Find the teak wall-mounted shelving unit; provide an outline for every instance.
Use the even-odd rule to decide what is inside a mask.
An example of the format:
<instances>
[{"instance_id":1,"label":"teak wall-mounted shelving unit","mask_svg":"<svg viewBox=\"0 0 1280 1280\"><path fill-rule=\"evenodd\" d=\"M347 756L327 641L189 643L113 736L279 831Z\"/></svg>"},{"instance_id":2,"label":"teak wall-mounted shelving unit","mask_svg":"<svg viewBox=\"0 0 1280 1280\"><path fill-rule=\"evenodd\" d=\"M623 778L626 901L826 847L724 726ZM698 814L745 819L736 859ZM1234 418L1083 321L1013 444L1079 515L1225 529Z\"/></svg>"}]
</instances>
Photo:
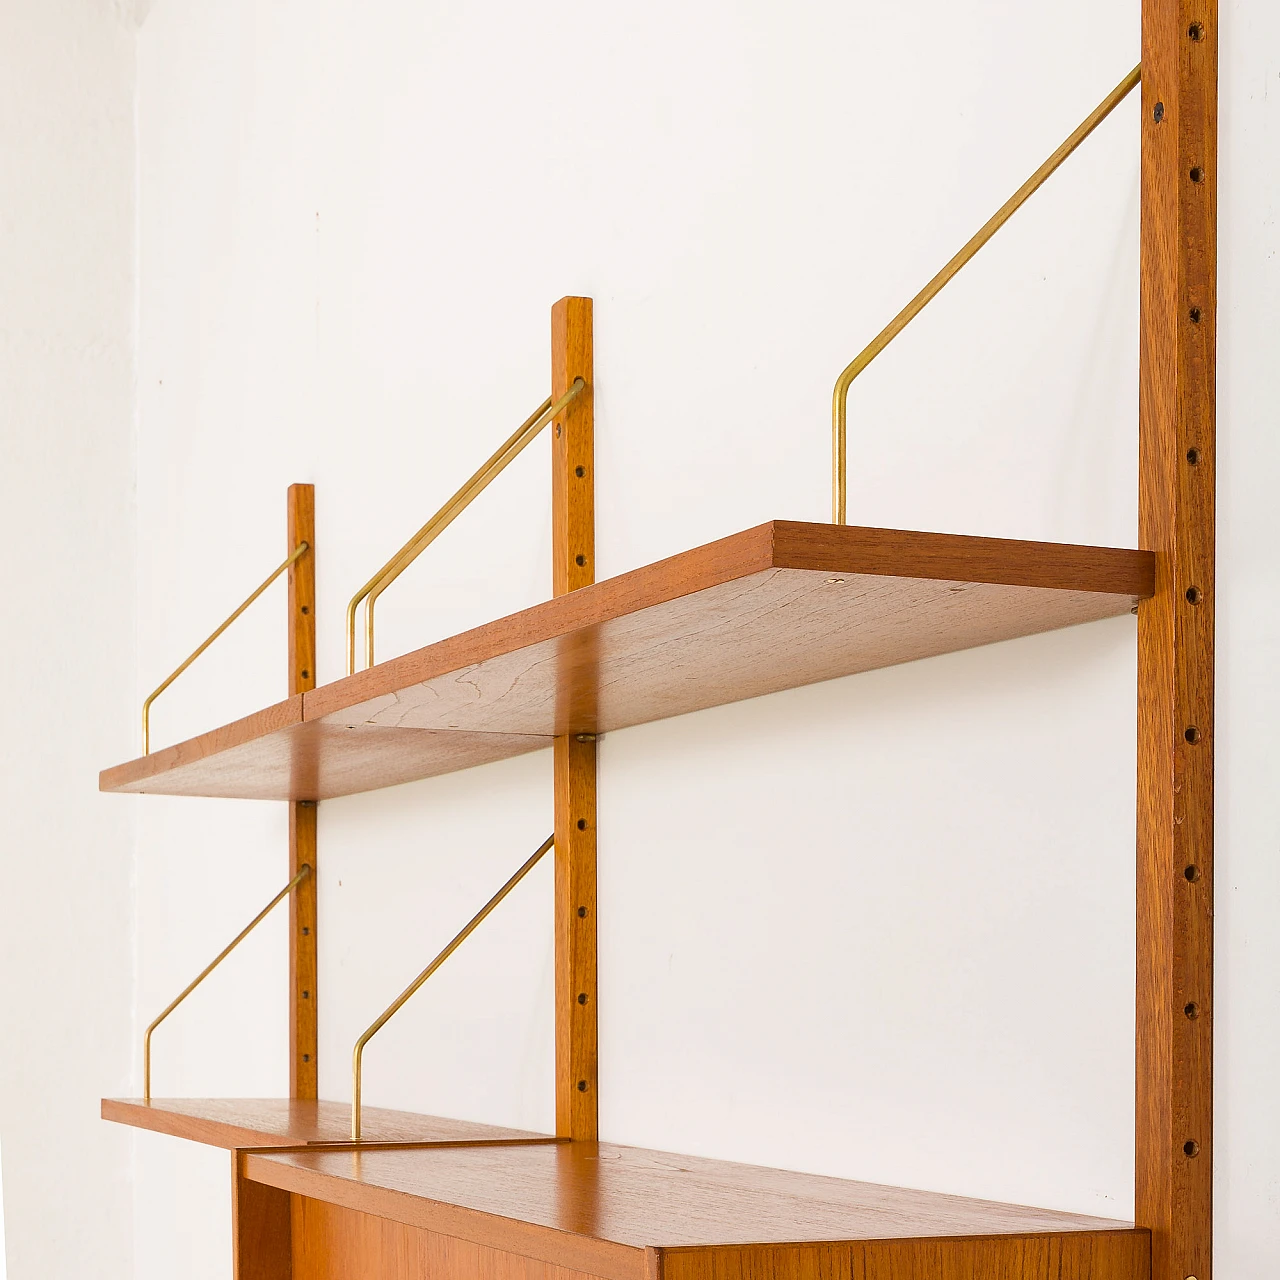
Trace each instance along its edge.
<instances>
[{"instance_id":1,"label":"teak wall-mounted shelving unit","mask_svg":"<svg viewBox=\"0 0 1280 1280\"><path fill-rule=\"evenodd\" d=\"M290 1098L275 1100L159 1100L151 1097L151 1034L232 947L228 947L147 1029L145 1098L103 1102L103 1117L231 1150L235 1262L239 1280L331 1280L335 1277L533 1280L1203 1280L1211 1276L1216 0L1143 0L1143 62L840 377L833 406L833 524L774 521L602 582L595 583L592 302L566 297L553 307L551 395L460 492L355 595L348 610L349 675L316 687L315 519L310 485L289 488L287 559L227 622L288 572L288 699L231 724L151 752L102 773L103 791L286 800L291 810L287 883L290 917ZM1138 613L1136 1222L1129 1223L618 1147L597 1141L596 740L604 732L806 684L1130 612ZM1142 83L1140 551L853 527L845 524L845 404L852 381L1137 84ZM548 746L554 751L555 831L364 1035L356 1049L352 1104L318 1101L317 801L450 772ZM556 1134L542 1135L361 1106L362 1047L546 852L554 849ZM390 661L372 663L375 599L500 470L549 424L552 428L554 599ZM358 609L364 603L367 668L356 671ZM222 627L147 700L149 704L222 631Z\"/></svg>"}]
</instances>

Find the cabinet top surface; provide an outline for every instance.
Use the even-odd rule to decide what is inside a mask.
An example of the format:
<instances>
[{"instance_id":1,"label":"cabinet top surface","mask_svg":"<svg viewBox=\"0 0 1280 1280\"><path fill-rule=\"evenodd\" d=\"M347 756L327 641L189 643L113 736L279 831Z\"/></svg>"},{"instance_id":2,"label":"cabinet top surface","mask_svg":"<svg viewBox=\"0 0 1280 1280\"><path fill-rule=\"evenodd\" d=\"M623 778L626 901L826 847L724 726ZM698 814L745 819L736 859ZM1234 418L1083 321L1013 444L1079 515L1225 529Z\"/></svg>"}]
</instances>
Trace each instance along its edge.
<instances>
[{"instance_id":1,"label":"cabinet top surface","mask_svg":"<svg viewBox=\"0 0 1280 1280\"><path fill-rule=\"evenodd\" d=\"M554 1144L367 1151L281 1152L248 1157L247 1176L308 1196L474 1238L484 1234L479 1215L633 1249L842 1240L864 1240L1130 1230L1130 1223L607 1144L564 1142Z\"/></svg>"}]
</instances>

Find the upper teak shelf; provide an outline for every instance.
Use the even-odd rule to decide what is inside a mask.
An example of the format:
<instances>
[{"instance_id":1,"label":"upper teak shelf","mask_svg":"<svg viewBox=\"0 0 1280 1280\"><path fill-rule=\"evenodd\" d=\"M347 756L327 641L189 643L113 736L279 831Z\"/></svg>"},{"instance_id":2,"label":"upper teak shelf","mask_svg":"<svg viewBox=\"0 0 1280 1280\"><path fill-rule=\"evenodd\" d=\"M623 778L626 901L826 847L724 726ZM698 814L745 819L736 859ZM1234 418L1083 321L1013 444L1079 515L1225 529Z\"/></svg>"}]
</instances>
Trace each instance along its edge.
<instances>
[{"instance_id":1,"label":"upper teak shelf","mask_svg":"<svg viewBox=\"0 0 1280 1280\"><path fill-rule=\"evenodd\" d=\"M557 598L291 698L208 733L101 772L102 791L316 801L438 775L550 746L554 735L605 732L833 678L1123 614L1153 593L1154 555L1143 551L776 520Z\"/></svg>"}]
</instances>

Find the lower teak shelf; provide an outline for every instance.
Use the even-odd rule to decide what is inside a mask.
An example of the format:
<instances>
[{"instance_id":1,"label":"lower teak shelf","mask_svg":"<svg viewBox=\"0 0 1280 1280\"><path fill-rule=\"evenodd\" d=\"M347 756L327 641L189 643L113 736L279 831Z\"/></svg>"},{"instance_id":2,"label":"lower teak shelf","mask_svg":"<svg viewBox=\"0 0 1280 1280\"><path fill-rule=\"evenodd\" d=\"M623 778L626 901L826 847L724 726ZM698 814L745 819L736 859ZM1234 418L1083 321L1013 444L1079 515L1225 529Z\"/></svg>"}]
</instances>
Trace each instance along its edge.
<instances>
[{"instance_id":1,"label":"lower teak shelf","mask_svg":"<svg viewBox=\"0 0 1280 1280\"><path fill-rule=\"evenodd\" d=\"M571 1142L488 1126L370 1109L365 1116L372 1143L356 1148L329 1138L347 1120L344 1104L238 1100L104 1101L104 1117L233 1149L237 1280L591 1280L1039 1280L1150 1280L1150 1234L1128 1223L592 1142Z\"/></svg>"}]
</instances>

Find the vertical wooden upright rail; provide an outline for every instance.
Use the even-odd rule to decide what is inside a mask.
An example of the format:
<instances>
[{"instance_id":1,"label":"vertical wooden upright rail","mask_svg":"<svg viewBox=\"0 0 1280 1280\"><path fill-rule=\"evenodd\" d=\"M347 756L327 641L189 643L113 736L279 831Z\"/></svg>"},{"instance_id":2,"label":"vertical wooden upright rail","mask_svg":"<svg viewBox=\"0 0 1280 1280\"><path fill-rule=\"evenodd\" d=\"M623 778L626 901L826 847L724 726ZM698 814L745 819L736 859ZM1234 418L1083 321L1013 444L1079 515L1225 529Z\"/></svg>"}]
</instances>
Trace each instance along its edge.
<instances>
[{"instance_id":1,"label":"vertical wooden upright rail","mask_svg":"<svg viewBox=\"0 0 1280 1280\"><path fill-rule=\"evenodd\" d=\"M1152 1280L1210 1280L1212 1263L1212 1171L1214 562L1217 96L1218 0L1142 0L1143 60L1139 545L1157 552L1156 593L1139 609L1137 1000L1136 1221L1152 1231Z\"/></svg>"},{"instance_id":2,"label":"vertical wooden upright rail","mask_svg":"<svg viewBox=\"0 0 1280 1280\"><path fill-rule=\"evenodd\" d=\"M555 891L556 1122L558 1136L595 1141L598 1131L597 1070L596 800L596 746L594 733L576 732L578 726L570 722L554 744L555 830ZM592 300L567 296L552 308L552 396L559 399L579 376L587 387L564 411L553 427L553 585L556 596L594 583L594 457Z\"/></svg>"},{"instance_id":3,"label":"vertical wooden upright rail","mask_svg":"<svg viewBox=\"0 0 1280 1280\"><path fill-rule=\"evenodd\" d=\"M303 864L309 864L313 870L290 897L289 1031L290 1097L313 1100L318 1099L317 940L317 810L315 801L290 801L289 874L295 876ZM294 483L288 490L288 544L290 552L305 540L311 549L291 566L288 575L288 690L291 697L316 687L315 546L314 485Z\"/></svg>"},{"instance_id":4,"label":"vertical wooden upright rail","mask_svg":"<svg viewBox=\"0 0 1280 1280\"><path fill-rule=\"evenodd\" d=\"M317 813L314 801L289 801L289 874L291 878L307 863L313 869L289 897L289 1059L291 1099L318 1099L317 1022L316 853ZM293 1273L290 1193L250 1181L244 1176L242 1151L231 1151L232 1174L233 1280L289 1280ZM291 698L315 687L316 634L314 485L292 484L287 495L287 548L290 553L304 540L309 548L288 570L287 627L288 694Z\"/></svg>"}]
</instances>

